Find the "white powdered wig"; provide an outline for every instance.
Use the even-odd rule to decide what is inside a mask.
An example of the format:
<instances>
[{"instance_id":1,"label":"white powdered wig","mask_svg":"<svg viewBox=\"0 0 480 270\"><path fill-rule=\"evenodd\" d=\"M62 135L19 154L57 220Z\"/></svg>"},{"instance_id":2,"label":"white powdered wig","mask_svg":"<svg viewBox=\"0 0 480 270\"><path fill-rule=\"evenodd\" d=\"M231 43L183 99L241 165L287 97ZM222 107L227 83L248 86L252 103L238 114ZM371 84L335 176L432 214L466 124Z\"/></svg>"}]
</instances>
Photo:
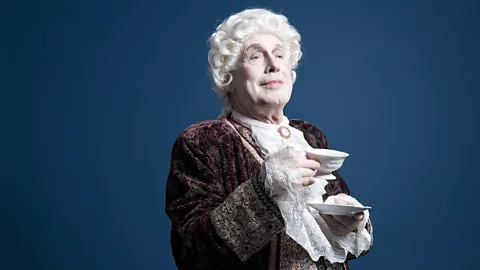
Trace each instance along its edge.
<instances>
[{"instance_id":1,"label":"white powdered wig","mask_svg":"<svg viewBox=\"0 0 480 270\"><path fill-rule=\"evenodd\" d=\"M295 82L296 76L295 70L302 55L300 44L301 37L294 27L289 24L287 18L283 15L274 13L265 9L247 9L229 17L218 26L210 38L210 50L208 56L209 65L214 84L214 90L225 103L224 113L228 113L231 109L228 97L228 91L226 86L230 84L233 78L230 72L234 69L241 52L240 51L242 45L247 39L256 34L272 34L278 37L283 43L288 54L292 70L292 81Z\"/></svg>"}]
</instances>

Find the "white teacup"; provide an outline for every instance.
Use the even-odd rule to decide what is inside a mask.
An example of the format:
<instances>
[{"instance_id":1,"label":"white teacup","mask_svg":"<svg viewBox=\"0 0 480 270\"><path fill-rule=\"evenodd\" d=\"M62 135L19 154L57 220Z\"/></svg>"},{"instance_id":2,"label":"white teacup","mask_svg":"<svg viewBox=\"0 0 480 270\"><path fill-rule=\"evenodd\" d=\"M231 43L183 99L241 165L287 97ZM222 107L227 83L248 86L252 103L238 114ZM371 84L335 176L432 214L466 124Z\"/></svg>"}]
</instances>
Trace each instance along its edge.
<instances>
[{"instance_id":1,"label":"white teacup","mask_svg":"<svg viewBox=\"0 0 480 270\"><path fill-rule=\"evenodd\" d=\"M320 168L318 171L319 175L315 176L317 177L331 180L336 178L332 173L332 172L337 170L343 165L345 158L349 156L349 154L341 151L329 149L317 149L311 148L313 149L306 150L310 158L317 160L320 164Z\"/></svg>"}]
</instances>

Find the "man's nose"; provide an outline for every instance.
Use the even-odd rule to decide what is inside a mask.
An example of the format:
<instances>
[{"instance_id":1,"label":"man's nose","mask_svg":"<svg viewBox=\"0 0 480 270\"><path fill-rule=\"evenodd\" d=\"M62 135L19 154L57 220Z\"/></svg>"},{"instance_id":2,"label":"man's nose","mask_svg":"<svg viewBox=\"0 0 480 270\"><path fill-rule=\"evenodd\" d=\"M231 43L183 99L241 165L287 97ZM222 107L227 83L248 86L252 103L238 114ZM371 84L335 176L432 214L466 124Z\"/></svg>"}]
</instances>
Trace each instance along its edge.
<instances>
[{"instance_id":1,"label":"man's nose","mask_svg":"<svg viewBox=\"0 0 480 270\"><path fill-rule=\"evenodd\" d=\"M271 56L267 58L266 73L278 72L280 68L279 62L275 57L271 57Z\"/></svg>"}]
</instances>

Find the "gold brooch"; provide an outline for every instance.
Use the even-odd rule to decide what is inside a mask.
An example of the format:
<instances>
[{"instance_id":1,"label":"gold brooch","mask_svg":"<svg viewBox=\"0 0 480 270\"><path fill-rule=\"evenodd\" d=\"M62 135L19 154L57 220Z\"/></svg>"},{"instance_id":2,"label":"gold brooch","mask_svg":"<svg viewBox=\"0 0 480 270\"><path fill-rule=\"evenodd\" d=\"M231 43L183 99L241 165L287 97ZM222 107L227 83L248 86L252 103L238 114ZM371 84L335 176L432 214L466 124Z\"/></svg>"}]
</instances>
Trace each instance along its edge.
<instances>
[{"instance_id":1,"label":"gold brooch","mask_svg":"<svg viewBox=\"0 0 480 270\"><path fill-rule=\"evenodd\" d=\"M283 138L285 139L289 139L291 137L291 133L289 129L288 128L284 126L280 126L277 131L278 131L279 135Z\"/></svg>"}]
</instances>

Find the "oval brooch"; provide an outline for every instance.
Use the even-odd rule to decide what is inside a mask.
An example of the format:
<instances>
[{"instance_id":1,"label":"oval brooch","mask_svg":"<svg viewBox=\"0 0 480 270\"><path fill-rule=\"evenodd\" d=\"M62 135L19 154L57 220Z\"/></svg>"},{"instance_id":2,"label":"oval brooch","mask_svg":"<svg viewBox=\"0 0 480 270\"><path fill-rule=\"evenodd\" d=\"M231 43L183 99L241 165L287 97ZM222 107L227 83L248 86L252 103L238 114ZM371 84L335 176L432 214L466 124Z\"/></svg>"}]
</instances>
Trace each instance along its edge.
<instances>
[{"instance_id":1,"label":"oval brooch","mask_svg":"<svg viewBox=\"0 0 480 270\"><path fill-rule=\"evenodd\" d=\"M284 126L280 126L277 131L278 131L279 135L283 138L285 139L289 139L291 137L291 133L289 129L288 128Z\"/></svg>"}]
</instances>

